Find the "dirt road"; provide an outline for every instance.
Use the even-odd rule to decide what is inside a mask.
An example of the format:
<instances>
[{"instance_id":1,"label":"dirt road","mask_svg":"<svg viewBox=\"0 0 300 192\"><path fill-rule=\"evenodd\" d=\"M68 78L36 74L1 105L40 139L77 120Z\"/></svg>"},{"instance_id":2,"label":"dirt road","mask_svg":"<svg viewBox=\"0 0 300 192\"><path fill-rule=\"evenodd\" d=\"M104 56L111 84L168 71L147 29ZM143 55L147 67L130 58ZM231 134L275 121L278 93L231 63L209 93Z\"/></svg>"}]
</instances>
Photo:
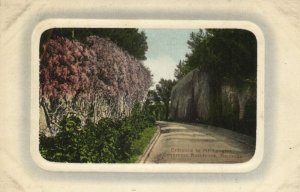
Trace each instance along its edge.
<instances>
[{"instance_id":1,"label":"dirt road","mask_svg":"<svg viewBox=\"0 0 300 192\"><path fill-rule=\"evenodd\" d=\"M147 163L240 163L250 160L254 153L255 140L253 138L228 130L205 125L195 125L161 121L158 123L161 129L161 134L153 146L144 162Z\"/></svg>"}]
</instances>

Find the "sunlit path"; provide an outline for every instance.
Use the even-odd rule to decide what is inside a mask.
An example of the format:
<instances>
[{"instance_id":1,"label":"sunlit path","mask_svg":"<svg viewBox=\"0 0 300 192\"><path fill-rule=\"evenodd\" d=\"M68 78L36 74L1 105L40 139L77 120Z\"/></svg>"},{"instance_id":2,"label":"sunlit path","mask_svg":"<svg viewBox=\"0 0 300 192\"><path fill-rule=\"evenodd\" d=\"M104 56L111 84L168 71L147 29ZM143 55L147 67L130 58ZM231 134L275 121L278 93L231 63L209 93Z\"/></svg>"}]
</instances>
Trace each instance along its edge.
<instances>
[{"instance_id":1,"label":"sunlit path","mask_svg":"<svg viewBox=\"0 0 300 192\"><path fill-rule=\"evenodd\" d=\"M159 122L159 126L161 127L161 135L153 147L148 157L145 162L148 163L239 163L248 161L254 155L254 140L250 137L220 128L213 127L205 125L194 125L169 122Z\"/></svg>"}]
</instances>

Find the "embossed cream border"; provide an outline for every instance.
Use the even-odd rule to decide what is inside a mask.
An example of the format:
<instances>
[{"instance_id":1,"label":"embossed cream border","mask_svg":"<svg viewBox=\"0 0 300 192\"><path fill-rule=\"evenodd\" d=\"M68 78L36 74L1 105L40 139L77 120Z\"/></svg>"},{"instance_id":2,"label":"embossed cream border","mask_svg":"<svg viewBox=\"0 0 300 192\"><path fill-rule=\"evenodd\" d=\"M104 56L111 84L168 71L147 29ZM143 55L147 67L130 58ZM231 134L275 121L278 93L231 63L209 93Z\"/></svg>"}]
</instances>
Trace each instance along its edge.
<instances>
[{"instance_id":1,"label":"embossed cream border","mask_svg":"<svg viewBox=\"0 0 300 192\"><path fill-rule=\"evenodd\" d=\"M76 172L146 172L169 173L229 173L248 172L257 168L263 159L264 143L264 102L265 44L264 36L262 30L254 23L247 21L195 20L113 20L75 19L49 19L41 22L35 27L32 33L31 48L31 118L30 149L32 158L37 165L46 170L53 171ZM176 164L172 163L160 164L140 164L136 163L128 164L114 164L74 163L60 163L47 161L40 155L39 148L39 43L41 35L45 30L52 28L63 28L65 27L98 28L126 28L130 27L141 28L172 28L176 29L195 28L235 28L248 30L254 33L257 39L257 126L257 130L255 152L254 156L248 161L244 163L230 164Z\"/></svg>"}]
</instances>

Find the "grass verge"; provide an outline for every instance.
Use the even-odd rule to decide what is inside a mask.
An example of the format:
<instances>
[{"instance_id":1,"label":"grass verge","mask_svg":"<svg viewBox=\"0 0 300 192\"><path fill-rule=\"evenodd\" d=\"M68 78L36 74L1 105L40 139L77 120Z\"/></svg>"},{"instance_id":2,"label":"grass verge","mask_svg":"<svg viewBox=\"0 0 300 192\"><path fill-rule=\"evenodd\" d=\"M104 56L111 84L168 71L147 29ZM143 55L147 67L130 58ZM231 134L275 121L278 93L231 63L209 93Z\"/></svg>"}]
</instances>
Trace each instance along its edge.
<instances>
[{"instance_id":1,"label":"grass verge","mask_svg":"<svg viewBox=\"0 0 300 192\"><path fill-rule=\"evenodd\" d=\"M132 163L137 162L140 155L142 155L145 149L150 142L152 138L157 130L157 128L155 127L149 127L145 129L141 133L140 138L134 141L133 140L132 149L132 155L128 161L128 163Z\"/></svg>"}]
</instances>

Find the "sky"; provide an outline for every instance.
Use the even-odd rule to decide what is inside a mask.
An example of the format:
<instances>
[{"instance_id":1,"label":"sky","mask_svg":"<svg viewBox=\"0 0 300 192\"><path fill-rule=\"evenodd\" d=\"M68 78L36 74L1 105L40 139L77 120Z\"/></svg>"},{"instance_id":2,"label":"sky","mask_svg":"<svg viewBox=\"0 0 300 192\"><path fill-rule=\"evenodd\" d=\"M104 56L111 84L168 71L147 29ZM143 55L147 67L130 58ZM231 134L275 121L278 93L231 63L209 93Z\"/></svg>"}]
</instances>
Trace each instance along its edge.
<instances>
[{"instance_id":1,"label":"sky","mask_svg":"<svg viewBox=\"0 0 300 192\"><path fill-rule=\"evenodd\" d=\"M140 29L146 33L148 46L148 50L146 53L147 60L144 62L145 66L149 67L153 75L153 79L154 85L159 82L160 78L169 79L174 79L174 71L179 61L185 59L185 54L189 52L187 42L189 38L191 32L197 32L199 29Z\"/></svg>"}]
</instances>

